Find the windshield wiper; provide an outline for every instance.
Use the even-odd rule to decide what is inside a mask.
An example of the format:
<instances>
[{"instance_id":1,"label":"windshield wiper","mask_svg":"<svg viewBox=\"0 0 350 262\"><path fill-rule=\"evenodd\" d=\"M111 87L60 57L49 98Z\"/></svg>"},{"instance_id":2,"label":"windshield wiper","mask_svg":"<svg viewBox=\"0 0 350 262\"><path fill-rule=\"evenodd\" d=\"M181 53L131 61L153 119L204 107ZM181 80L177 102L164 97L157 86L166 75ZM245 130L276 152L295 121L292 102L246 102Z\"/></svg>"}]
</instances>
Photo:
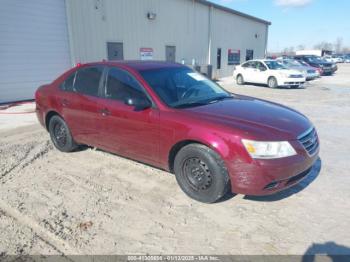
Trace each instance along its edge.
<instances>
[{"instance_id":1,"label":"windshield wiper","mask_svg":"<svg viewBox=\"0 0 350 262\"><path fill-rule=\"evenodd\" d=\"M179 104L172 107L177 108L184 108L191 107L200 106L207 105L208 103L200 101L196 101L194 102L190 102Z\"/></svg>"},{"instance_id":2,"label":"windshield wiper","mask_svg":"<svg viewBox=\"0 0 350 262\"><path fill-rule=\"evenodd\" d=\"M206 100L206 103L209 104L214 103L227 99L231 99L234 97L232 96L222 96L220 97L214 97L208 100Z\"/></svg>"},{"instance_id":3,"label":"windshield wiper","mask_svg":"<svg viewBox=\"0 0 350 262\"><path fill-rule=\"evenodd\" d=\"M183 108L190 107L201 106L210 104L214 103L227 99L231 99L234 97L232 96L222 96L218 97L212 97L214 98L199 101L195 101L191 102L183 103L173 106L175 108Z\"/></svg>"}]
</instances>

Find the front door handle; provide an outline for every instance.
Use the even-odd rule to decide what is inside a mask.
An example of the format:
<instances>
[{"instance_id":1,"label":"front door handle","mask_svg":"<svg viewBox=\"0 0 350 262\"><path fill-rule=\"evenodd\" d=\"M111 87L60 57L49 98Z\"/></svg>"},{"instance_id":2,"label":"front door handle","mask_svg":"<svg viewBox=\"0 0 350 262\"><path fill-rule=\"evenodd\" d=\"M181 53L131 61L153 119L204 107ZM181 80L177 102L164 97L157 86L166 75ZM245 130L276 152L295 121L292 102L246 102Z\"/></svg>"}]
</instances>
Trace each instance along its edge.
<instances>
[{"instance_id":1,"label":"front door handle","mask_svg":"<svg viewBox=\"0 0 350 262\"><path fill-rule=\"evenodd\" d=\"M111 114L109 110L105 108L98 111L104 116L107 116Z\"/></svg>"}]
</instances>

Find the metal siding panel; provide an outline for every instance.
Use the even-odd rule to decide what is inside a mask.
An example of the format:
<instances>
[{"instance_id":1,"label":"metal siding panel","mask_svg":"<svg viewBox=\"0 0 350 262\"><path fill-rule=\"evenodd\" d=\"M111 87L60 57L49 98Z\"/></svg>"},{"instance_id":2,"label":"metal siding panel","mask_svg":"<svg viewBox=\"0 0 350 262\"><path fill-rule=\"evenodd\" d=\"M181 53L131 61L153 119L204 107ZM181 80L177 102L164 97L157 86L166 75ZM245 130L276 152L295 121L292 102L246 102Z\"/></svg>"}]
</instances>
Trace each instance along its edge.
<instances>
[{"instance_id":1,"label":"metal siding panel","mask_svg":"<svg viewBox=\"0 0 350 262\"><path fill-rule=\"evenodd\" d=\"M58 0L35 0L31 1L9 0L3 0L1 4L0 13L0 33L1 37L0 46L0 103L10 101L28 99L34 98L34 93L37 87L41 85L52 81L65 70L70 67L70 59L68 41L65 6L64 1Z\"/></svg>"},{"instance_id":2,"label":"metal siding panel","mask_svg":"<svg viewBox=\"0 0 350 262\"><path fill-rule=\"evenodd\" d=\"M176 56L178 63L184 58L189 65L194 57L199 64L207 64L208 58L209 7L194 0L99 0L103 7L95 9L96 0L68 0L70 9L73 44L76 62L87 62L107 59L106 42L124 42L124 59L139 59L139 48L144 47L151 47L154 51L153 58L159 60L165 60L165 45L176 46ZM231 75L233 66L227 66L227 48L236 48L244 51L248 48L254 49L255 54L260 57L264 54L265 45L262 39L265 34L266 25L253 20L214 8L213 21L213 40L211 54L211 60L215 69L216 61L216 47L222 47L222 68L219 76ZM151 21L146 18L147 11L157 13L156 19ZM253 32L260 32L262 38L257 41L253 40ZM106 19L102 19L104 13Z\"/></svg>"},{"instance_id":3,"label":"metal siding panel","mask_svg":"<svg viewBox=\"0 0 350 262\"><path fill-rule=\"evenodd\" d=\"M220 47L222 48L222 69L218 70L214 69L216 77L228 76L232 75L234 66L227 65L228 55L228 49L239 49L241 52L241 62L245 61L245 55L246 49L250 49L254 50L254 58L263 58L265 54L266 42L266 24L255 21L241 16L235 15L219 9L214 9L213 18L213 32L212 37L213 41L212 46L212 60L214 64L212 68L216 68L216 49ZM259 34L259 38L255 39L255 34Z\"/></svg>"},{"instance_id":4,"label":"metal siding panel","mask_svg":"<svg viewBox=\"0 0 350 262\"><path fill-rule=\"evenodd\" d=\"M207 6L186 0L149 0L145 1L133 0L102 0L104 10L94 8L96 0L82 0L76 1L68 0L71 18L71 23L75 60L77 62L86 62L107 59L106 42L123 42L124 46L124 59L139 59L139 49L142 47L151 47L154 51L154 59L161 60L165 60L165 45L176 45L177 61L181 61L182 58L186 59L189 64L193 57L201 63L205 63L207 59L207 37L208 33L207 24ZM146 18L146 14L150 11L157 14L156 20L151 21ZM103 11L105 14L105 20L101 19Z\"/></svg>"}]
</instances>

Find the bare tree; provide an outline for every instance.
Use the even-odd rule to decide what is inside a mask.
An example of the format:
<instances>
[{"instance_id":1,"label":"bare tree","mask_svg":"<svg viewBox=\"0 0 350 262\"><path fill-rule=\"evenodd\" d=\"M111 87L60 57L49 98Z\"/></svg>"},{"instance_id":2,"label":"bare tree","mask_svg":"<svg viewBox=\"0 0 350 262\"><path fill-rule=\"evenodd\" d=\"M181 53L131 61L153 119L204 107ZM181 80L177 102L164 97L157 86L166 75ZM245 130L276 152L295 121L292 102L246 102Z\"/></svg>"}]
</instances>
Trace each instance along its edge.
<instances>
[{"instance_id":1,"label":"bare tree","mask_svg":"<svg viewBox=\"0 0 350 262\"><path fill-rule=\"evenodd\" d=\"M350 54L350 47L343 47L341 52L344 54Z\"/></svg>"},{"instance_id":2,"label":"bare tree","mask_svg":"<svg viewBox=\"0 0 350 262\"><path fill-rule=\"evenodd\" d=\"M336 40L335 44L334 45L336 53L340 53L342 49L343 43L343 39L340 37L339 36Z\"/></svg>"},{"instance_id":3,"label":"bare tree","mask_svg":"<svg viewBox=\"0 0 350 262\"><path fill-rule=\"evenodd\" d=\"M305 46L301 44L296 47L298 51L299 50L305 50Z\"/></svg>"},{"instance_id":4,"label":"bare tree","mask_svg":"<svg viewBox=\"0 0 350 262\"><path fill-rule=\"evenodd\" d=\"M315 49L326 50L330 51L333 50L333 44L329 42L324 41L314 46Z\"/></svg>"},{"instance_id":5,"label":"bare tree","mask_svg":"<svg viewBox=\"0 0 350 262\"><path fill-rule=\"evenodd\" d=\"M282 54L285 55L294 55L294 47L287 47L283 49Z\"/></svg>"}]
</instances>

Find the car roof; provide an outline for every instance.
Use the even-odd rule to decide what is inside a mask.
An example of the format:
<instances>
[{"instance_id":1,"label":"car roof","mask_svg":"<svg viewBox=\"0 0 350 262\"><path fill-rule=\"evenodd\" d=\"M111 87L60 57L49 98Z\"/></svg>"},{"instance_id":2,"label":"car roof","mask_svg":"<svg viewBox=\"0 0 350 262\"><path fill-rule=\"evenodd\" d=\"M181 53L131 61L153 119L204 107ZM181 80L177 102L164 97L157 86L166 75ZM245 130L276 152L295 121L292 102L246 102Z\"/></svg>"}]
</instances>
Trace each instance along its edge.
<instances>
[{"instance_id":1,"label":"car roof","mask_svg":"<svg viewBox=\"0 0 350 262\"><path fill-rule=\"evenodd\" d=\"M247 62L259 61L260 62L275 61L277 60L275 59L254 59L246 61Z\"/></svg>"},{"instance_id":2,"label":"car roof","mask_svg":"<svg viewBox=\"0 0 350 262\"><path fill-rule=\"evenodd\" d=\"M150 61L136 60L119 60L117 61L110 61L94 62L83 64L82 65L82 66L91 65L97 65L118 66L122 66L127 67L133 69L137 71L141 71L154 69L167 68L174 68L185 67L187 66L178 63L163 61L158 61L154 60Z\"/></svg>"},{"instance_id":3,"label":"car roof","mask_svg":"<svg viewBox=\"0 0 350 262\"><path fill-rule=\"evenodd\" d=\"M277 60L274 59L255 59L247 61L248 62L255 61L262 62L266 63L264 62L272 62Z\"/></svg>"}]
</instances>

